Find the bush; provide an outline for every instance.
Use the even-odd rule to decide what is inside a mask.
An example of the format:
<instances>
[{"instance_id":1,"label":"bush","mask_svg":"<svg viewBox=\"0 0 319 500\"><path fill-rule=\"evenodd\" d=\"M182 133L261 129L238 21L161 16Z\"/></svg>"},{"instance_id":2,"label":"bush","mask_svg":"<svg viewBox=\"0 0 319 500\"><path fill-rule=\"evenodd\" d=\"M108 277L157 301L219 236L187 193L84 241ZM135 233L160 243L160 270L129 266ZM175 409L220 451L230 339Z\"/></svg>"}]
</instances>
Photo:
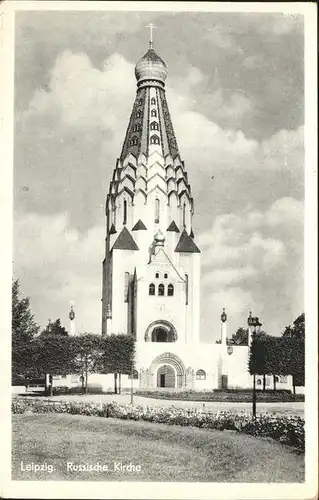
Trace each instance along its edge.
<instances>
[{"instance_id":1,"label":"bush","mask_svg":"<svg viewBox=\"0 0 319 500\"><path fill-rule=\"evenodd\" d=\"M118 418L121 419L140 420L171 425L202 427L219 430L231 430L259 437L268 437L287 445L291 446L303 453L305 445L304 419L297 416L274 414L261 414L254 418L250 413L243 412L239 413L225 411L204 413L197 409L184 409L156 407L150 406L145 407L138 405L123 405L113 402L106 403L58 401L13 398L12 404L12 413L16 414L31 413L46 413L50 412L75 414L80 415Z\"/></svg>"},{"instance_id":2,"label":"bush","mask_svg":"<svg viewBox=\"0 0 319 500\"><path fill-rule=\"evenodd\" d=\"M53 389L53 395L65 395L80 394L84 394L84 389L83 391L82 386L71 387L65 386L54 386ZM101 386L88 386L87 393L88 394L105 394Z\"/></svg>"},{"instance_id":3,"label":"bush","mask_svg":"<svg viewBox=\"0 0 319 500\"><path fill-rule=\"evenodd\" d=\"M205 390L201 391L189 390L175 391L159 390L149 391L137 390L136 395L158 399L183 400L191 401L214 402L224 401L235 402L248 402L252 401L252 390L248 389L233 389L225 390L218 389L216 390ZM304 401L304 395L300 394L293 395L289 390L281 390L275 391L271 390L263 391L257 390L257 401L272 402L299 401Z\"/></svg>"}]
</instances>

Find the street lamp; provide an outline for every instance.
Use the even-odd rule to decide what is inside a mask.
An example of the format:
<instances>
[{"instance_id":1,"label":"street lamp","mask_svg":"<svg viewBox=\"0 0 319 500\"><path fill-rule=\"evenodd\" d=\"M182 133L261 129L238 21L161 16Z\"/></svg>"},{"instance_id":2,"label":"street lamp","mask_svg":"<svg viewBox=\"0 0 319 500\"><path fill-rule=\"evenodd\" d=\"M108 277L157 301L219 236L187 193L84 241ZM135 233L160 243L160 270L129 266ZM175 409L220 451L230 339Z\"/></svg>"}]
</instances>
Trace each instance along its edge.
<instances>
[{"instance_id":1,"label":"street lamp","mask_svg":"<svg viewBox=\"0 0 319 500\"><path fill-rule=\"evenodd\" d=\"M252 312L250 311L247 321L249 329L253 331L253 338L256 334L257 328L259 333L260 330L260 326L261 328L262 323L260 322L258 317L254 317L252 316ZM252 403L252 407L253 417L256 417L256 375L255 371L256 369L254 366L253 381L253 386Z\"/></svg>"}]
</instances>

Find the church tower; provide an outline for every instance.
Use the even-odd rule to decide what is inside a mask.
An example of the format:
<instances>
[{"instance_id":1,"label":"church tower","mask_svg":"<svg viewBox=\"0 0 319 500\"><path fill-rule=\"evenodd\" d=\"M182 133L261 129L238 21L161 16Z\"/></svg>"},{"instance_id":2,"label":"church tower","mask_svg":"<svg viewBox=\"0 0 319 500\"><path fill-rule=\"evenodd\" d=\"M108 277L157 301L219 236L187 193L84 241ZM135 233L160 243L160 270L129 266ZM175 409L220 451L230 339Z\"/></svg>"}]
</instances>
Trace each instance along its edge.
<instances>
[{"instance_id":1,"label":"church tower","mask_svg":"<svg viewBox=\"0 0 319 500\"><path fill-rule=\"evenodd\" d=\"M116 163L106 200L106 224L105 257L103 264L102 316L102 334L121 333L133 334L136 340L137 356L141 364L148 345L151 357L173 350L172 357L177 356L179 347L199 342L200 300L200 251L195 242L192 224L194 204L186 170L180 154L165 94L165 83L168 73L166 64L155 51L151 40L146 54L140 59L135 68L137 84L136 96L120 155ZM171 349L167 350L167 342L171 343Z\"/></svg>"}]
</instances>

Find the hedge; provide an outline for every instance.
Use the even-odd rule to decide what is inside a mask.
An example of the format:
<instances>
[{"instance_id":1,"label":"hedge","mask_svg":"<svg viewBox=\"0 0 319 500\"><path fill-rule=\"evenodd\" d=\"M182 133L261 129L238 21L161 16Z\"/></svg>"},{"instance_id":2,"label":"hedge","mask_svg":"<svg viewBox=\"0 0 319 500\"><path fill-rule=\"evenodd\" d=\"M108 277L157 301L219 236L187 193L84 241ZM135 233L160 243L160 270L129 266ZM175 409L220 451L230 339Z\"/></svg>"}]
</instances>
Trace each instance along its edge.
<instances>
[{"instance_id":1,"label":"hedge","mask_svg":"<svg viewBox=\"0 0 319 500\"><path fill-rule=\"evenodd\" d=\"M197 409L186 409L133 405L128 404L124 405L113 402L100 403L88 402L53 401L45 401L37 399L30 400L26 399L14 398L12 402L12 414L41 413L63 413L111 418L128 419L136 421L140 420L171 425L188 426L221 430L230 430L247 434L258 437L268 437L287 445L294 447L298 452L304 452L305 444L304 419L298 416L275 414L261 414L254 418L250 413L244 412L237 413L228 411L221 411L204 413Z\"/></svg>"}]
</instances>

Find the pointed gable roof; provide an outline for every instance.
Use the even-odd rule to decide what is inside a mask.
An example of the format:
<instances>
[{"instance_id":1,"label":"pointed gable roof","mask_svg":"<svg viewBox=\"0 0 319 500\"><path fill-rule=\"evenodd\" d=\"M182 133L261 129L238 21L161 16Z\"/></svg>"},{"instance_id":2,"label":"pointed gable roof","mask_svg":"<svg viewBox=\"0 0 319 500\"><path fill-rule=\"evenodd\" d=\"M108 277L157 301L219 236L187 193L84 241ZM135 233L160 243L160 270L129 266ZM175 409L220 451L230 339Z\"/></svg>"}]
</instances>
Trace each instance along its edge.
<instances>
[{"instance_id":1,"label":"pointed gable roof","mask_svg":"<svg viewBox=\"0 0 319 500\"><path fill-rule=\"evenodd\" d=\"M132 236L126 227L123 227L122 231L121 232L117 238L113 246L113 249L130 250L139 250L139 249Z\"/></svg>"},{"instance_id":2,"label":"pointed gable roof","mask_svg":"<svg viewBox=\"0 0 319 500\"><path fill-rule=\"evenodd\" d=\"M178 243L175 249L175 252L192 253L200 253L200 251L192 239L187 233L185 229L184 229L181 235Z\"/></svg>"},{"instance_id":3,"label":"pointed gable roof","mask_svg":"<svg viewBox=\"0 0 319 500\"><path fill-rule=\"evenodd\" d=\"M145 225L142 221L143 220L139 219L132 229L132 231L143 230L147 230L146 226Z\"/></svg>"},{"instance_id":4,"label":"pointed gable roof","mask_svg":"<svg viewBox=\"0 0 319 500\"><path fill-rule=\"evenodd\" d=\"M176 232L178 233L180 232L175 222L176 221L172 221L168 227L166 231Z\"/></svg>"}]
</instances>

